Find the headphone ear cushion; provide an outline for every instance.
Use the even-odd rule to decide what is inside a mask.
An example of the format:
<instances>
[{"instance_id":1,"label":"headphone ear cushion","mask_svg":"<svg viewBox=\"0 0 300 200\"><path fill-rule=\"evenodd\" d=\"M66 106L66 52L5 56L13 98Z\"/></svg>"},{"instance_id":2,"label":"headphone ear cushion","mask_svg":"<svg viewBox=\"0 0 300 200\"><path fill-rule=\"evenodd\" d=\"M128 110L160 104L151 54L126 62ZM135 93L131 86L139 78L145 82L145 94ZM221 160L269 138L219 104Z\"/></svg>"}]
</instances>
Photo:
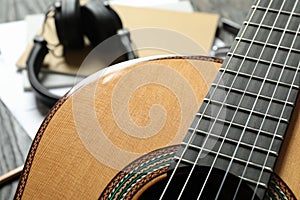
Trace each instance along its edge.
<instances>
[{"instance_id":1,"label":"headphone ear cushion","mask_svg":"<svg viewBox=\"0 0 300 200\"><path fill-rule=\"evenodd\" d=\"M96 46L103 41L108 38L116 34L119 29L122 29L122 23L120 18L116 12L108 5L104 5L100 0L90 0L90 1L85 4L85 5L81 7L81 16L84 33L86 35L93 46Z\"/></svg>"},{"instance_id":2,"label":"headphone ear cushion","mask_svg":"<svg viewBox=\"0 0 300 200\"><path fill-rule=\"evenodd\" d=\"M83 41L83 37L80 19L80 7L79 0L63 0L55 3L55 15L54 15L57 34L60 42L66 48L79 48L83 47L84 42Z\"/></svg>"}]
</instances>

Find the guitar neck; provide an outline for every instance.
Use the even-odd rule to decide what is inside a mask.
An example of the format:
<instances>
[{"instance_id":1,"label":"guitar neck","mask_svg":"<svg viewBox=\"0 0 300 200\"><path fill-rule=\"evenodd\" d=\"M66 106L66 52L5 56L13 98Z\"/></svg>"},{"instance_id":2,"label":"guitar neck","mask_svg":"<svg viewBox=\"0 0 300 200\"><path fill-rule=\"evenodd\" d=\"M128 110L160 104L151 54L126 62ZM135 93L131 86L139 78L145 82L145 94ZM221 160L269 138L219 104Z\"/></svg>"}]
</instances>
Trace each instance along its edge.
<instances>
[{"instance_id":1,"label":"guitar neck","mask_svg":"<svg viewBox=\"0 0 300 200\"><path fill-rule=\"evenodd\" d=\"M290 0L258 0L252 8L229 53L224 63L212 85L187 134L176 157L178 161L187 164L196 164L202 166L212 166L233 174L246 182L255 190L258 197L263 198L288 126L297 97L300 83L299 74L299 59L300 47L299 34L300 6L298 1Z\"/></svg>"}]
</instances>

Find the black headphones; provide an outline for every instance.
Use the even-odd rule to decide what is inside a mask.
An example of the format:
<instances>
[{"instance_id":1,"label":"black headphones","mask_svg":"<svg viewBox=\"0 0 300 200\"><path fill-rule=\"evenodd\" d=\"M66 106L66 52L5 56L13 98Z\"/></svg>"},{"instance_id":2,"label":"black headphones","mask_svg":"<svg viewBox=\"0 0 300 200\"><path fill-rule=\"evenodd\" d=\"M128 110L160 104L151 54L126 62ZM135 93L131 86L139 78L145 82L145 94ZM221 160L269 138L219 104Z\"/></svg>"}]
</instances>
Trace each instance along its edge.
<instances>
[{"instance_id":1,"label":"black headphones","mask_svg":"<svg viewBox=\"0 0 300 200\"><path fill-rule=\"evenodd\" d=\"M89 40L90 44L94 47L106 39L117 34L118 30L122 29L122 24L121 20L117 14L109 5L104 3L100 0L91 0L84 5L80 6L79 0L62 0L54 4L54 17L56 30L59 41L65 49L81 49L84 45L84 34ZM27 68L29 81L39 100L49 106L53 106L60 97L48 91L40 82L38 78L39 71L42 67L44 58L48 53L49 51L46 40L41 36L36 36L34 39L34 45L27 60ZM118 59L118 62L128 60L136 57L133 52L130 46L130 40L119 39L120 43L117 45L121 48L126 49L129 53Z\"/></svg>"}]
</instances>

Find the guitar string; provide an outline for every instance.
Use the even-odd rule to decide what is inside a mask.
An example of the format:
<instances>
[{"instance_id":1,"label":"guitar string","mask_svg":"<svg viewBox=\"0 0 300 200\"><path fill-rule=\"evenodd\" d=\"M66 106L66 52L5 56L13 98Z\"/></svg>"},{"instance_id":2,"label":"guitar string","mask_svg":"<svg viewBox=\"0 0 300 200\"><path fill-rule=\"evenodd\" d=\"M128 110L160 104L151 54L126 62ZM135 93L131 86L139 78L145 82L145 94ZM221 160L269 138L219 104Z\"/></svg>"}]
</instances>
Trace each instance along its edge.
<instances>
[{"instance_id":1,"label":"guitar string","mask_svg":"<svg viewBox=\"0 0 300 200\"><path fill-rule=\"evenodd\" d=\"M267 161L267 157L269 156L270 148L269 148L265 161L263 165L263 168L265 168ZM299 73L300 61L297 67L297 73L295 74L298 74ZM260 172L259 180L258 180L259 182L262 176L262 173L263 171ZM273 138L271 145L270 143L270 147L272 147L274 139ZM256 183L255 191L256 191L258 186ZM285 105L283 106L286 106L286 102ZM293 77L296 78L296 76Z\"/></svg>"},{"instance_id":2,"label":"guitar string","mask_svg":"<svg viewBox=\"0 0 300 200\"><path fill-rule=\"evenodd\" d=\"M170 185L171 181L172 181L177 170L181 161L182 161L184 155L187 150L192 139L196 132L194 129L186 144L175 166L163 191L159 199L162 200L167 190ZM216 85L218 86L220 83L224 74L225 74L225 71L223 71L220 76ZM233 55L231 55L230 57L229 55L228 61L224 67L224 69L227 69L228 65L233 57ZM241 34L241 38L245 33L246 31L249 26L249 24L246 24ZM234 53L236 50L241 40L239 40L235 46L232 52ZM249 19L252 19L256 10L256 6L255 8L250 15ZM208 107L210 100L209 100L203 111L203 113L205 112ZM203 117L203 114L199 119L196 124L197 127ZM211 96L213 96L217 88L217 87L212 91ZM261 0L258 0L257 3L258 4ZM207 138L206 139L207 141Z\"/></svg>"},{"instance_id":3,"label":"guitar string","mask_svg":"<svg viewBox=\"0 0 300 200\"><path fill-rule=\"evenodd\" d=\"M232 124L233 120L238 112L238 110L241 105L242 100L244 99L245 93L250 84L251 79L253 79L253 74L257 67L259 62L257 62L254 68L246 86L242 96L240 100L233 116L227 130L221 145L220 146L211 168L206 178L201 191L199 194L198 199L201 197L201 193L207 182L215 163L219 155L221 149L224 144L225 138L226 138ZM247 125L251 119L251 115L254 110L254 106L248 116L248 118L245 125L238 142L237 146L236 146L227 169L222 181L221 185L217 193L216 198L218 198L224 184L230 168L231 168L232 163L235 156L239 148L239 146L244 135ZM266 8L265 14L260 23L256 31L260 31L260 27L261 27L265 17L269 10L270 6L272 3L272 1L270 1L268 7L269 8ZM255 101L254 105L256 105L257 100L264 84L262 82L261 88ZM250 45L249 46L250 49L257 35L257 33L254 35ZM266 44L264 44L264 46L259 56L259 58L261 58L263 54ZM266 42L268 42L271 34L273 30L271 30L266 40ZM273 24L276 24L277 21L279 16L279 12ZM241 65L242 66L245 60L246 55ZM246 54L247 55L249 51L249 48ZM267 76L268 74L270 72L267 72ZM282 5L283 6L285 0ZM262 81L265 82L265 81L266 80Z\"/></svg>"},{"instance_id":4,"label":"guitar string","mask_svg":"<svg viewBox=\"0 0 300 200\"><path fill-rule=\"evenodd\" d=\"M253 193L253 199L255 197L255 193L257 189L255 189L255 192ZM290 55L291 52L291 49L289 51L288 57ZM297 36L296 34L294 40L295 41L296 38ZM251 153L250 155L249 158L251 158L252 152ZM294 44L294 41L293 44L290 46L293 47ZM274 91L274 95L277 89L275 89L275 91ZM260 177L261 177L262 174L262 171L260 175ZM286 59L285 65L288 59ZM253 146L252 151L253 151L254 148L254 146ZM247 163L245 170L247 167L248 163ZM281 79L281 74L279 80ZM277 82L277 85L278 85L279 81ZM293 14L291 14L291 18ZM274 139L273 139L272 143L273 143ZM240 179L240 183L242 179ZM271 152L269 151L268 154ZM278 49L280 45L278 46ZM296 74L295 74L295 77L296 77ZM292 88L290 88L290 91ZM280 119L283 117L280 117ZM268 158L268 155L267 155L267 158ZM257 143L255 142L255 144L254 145ZM278 87L276 86L276 88ZM283 113L284 110L282 112ZM247 162L249 162L249 160ZM256 186L258 186L258 184ZM291 86L292 87L293 85ZM243 175L242 176L243 177ZM260 180L260 178L259 179ZM290 20L289 20L290 21ZM289 24L289 23L288 23ZM255 37L254 37L255 38ZM281 42L280 43L281 43ZM297 70L298 71L298 70ZM282 71L283 72L283 71ZM294 81L293 81L294 82ZM294 83L293 83L294 84ZM272 95L273 96L273 95ZM273 97L272 97L273 98ZM286 104L286 103L285 103ZM285 106L284 106L285 107ZM268 111L267 111L268 112ZM281 115L282 116L282 115ZM271 144L272 145L272 144ZM266 163L266 162L265 162ZM264 168L264 167L263 167ZM238 191L238 190L237 191Z\"/></svg>"},{"instance_id":5,"label":"guitar string","mask_svg":"<svg viewBox=\"0 0 300 200\"><path fill-rule=\"evenodd\" d=\"M263 165L262 164L262 169L259 176L254 192L252 199L256 196L254 196L258 188L257 189L259 183L262 176L262 173L266 165L269 154L271 152L271 148L275 139L275 134L274 134L272 139ZM287 104L292 88L295 83L296 78L299 70L299 64L298 64L296 72L294 75L292 83L290 88L289 89L288 95L286 99L282 110L280 115L279 119L282 119L283 113L284 115L284 110ZM289 58L292 49L289 49L288 57L287 57L285 61L283 70L281 72L280 76L278 80L280 80L281 76ZM296 33L292 42L291 47L293 47L297 37L297 33ZM280 120L279 120L276 126L276 128L274 132L276 133L278 128L280 124ZM252 149L248 159L247 162L248 165L248 163L252 155L253 151L253 149ZM253 144L255 145L258 139L258 136ZM245 170L247 166L247 164L245 168L242 176L243 177ZM297 32L299 32L299 28L300 26L298 26ZM241 182L241 180L240 180L238 188L240 186ZM278 82L275 88L277 88L279 81ZM267 111L269 109L268 107ZM295 4L296 5L298 2ZM276 92L276 89L275 90ZM275 92L274 93L275 95Z\"/></svg>"},{"instance_id":6,"label":"guitar string","mask_svg":"<svg viewBox=\"0 0 300 200\"><path fill-rule=\"evenodd\" d=\"M247 163L243 171L243 173L241 176L243 179L244 176L248 165L254 150L254 146L255 147L258 140L258 139L260 132L262 129L266 116L265 114L263 121L262 120L261 126L259 132L256 137L254 144L254 145L251 150L250 154L248 158ZM277 90L278 85L283 73L283 71L287 62L289 57L287 57L282 70L280 76L276 85L276 87L271 98L271 100L268 105L268 107L266 111L267 114L271 105L272 100ZM238 190L242 181L242 179L241 179L240 179L235 196L236 197ZM279 123L278 126L280 125L280 122L282 118L282 115L281 115L280 115L278 123ZM271 142L271 144L272 145L275 138L275 135L273 135L273 139ZM277 48L276 52L274 56L274 59L276 55L279 47L280 45ZM267 159L270 152L270 148L268 151L268 153L266 159ZM255 194L257 190L256 188L255 193L253 193L253 199L255 196ZM283 114L285 106L284 105L282 112L282 114ZM257 184L256 183L257 187L260 179L261 178L259 178ZM290 55L291 50L290 48L288 56ZM262 167L263 168L262 171L265 167L265 165L264 164ZM282 42L283 37L283 35L281 40ZM293 82L291 87L292 87L294 83ZM273 62L271 62L271 66L272 64ZM276 131L274 132L277 132L277 128ZM271 60L273 61L275 59ZM294 42L292 45L293 46ZM294 75L295 76L297 73ZM289 25L289 22L288 23Z\"/></svg>"},{"instance_id":7,"label":"guitar string","mask_svg":"<svg viewBox=\"0 0 300 200\"><path fill-rule=\"evenodd\" d=\"M218 150L217 157L219 153L219 152ZM277 20L276 19L276 21L277 21ZM255 36L254 37L255 39ZM251 79L251 78L250 77L250 79ZM234 117L233 116L233 118L234 118ZM225 135L225 137L226 137L226 136ZM253 147L254 147L254 146L253 145ZM213 165L214 165L214 164L213 163ZM207 179L206 178L206 180L207 180ZM205 184L204 183L204 185L205 185Z\"/></svg>"},{"instance_id":8,"label":"guitar string","mask_svg":"<svg viewBox=\"0 0 300 200\"><path fill-rule=\"evenodd\" d=\"M203 184L199 193L198 198L198 200L201 196L203 192L211 173L216 162L222 147L223 147L225 140L229 132L229 126L216 153L216 155L211 166ZM206 144L206 142L201 146L203 147L198 154L196 160L193 165L192 169L189 174L187 179L185 182L183 189L182 189L180 194L179 197L180 198L183 193L183 192L191 177L194 169L197 164L202 152L202 150ZM211 133L211 131L219 116L223 108L224 104L222 104L220 110L215 118L217 119L214 122L214 123L208 133ZM249 54L250 48L254 41L251 41L251 43L246 53L247 56ZM225 102L227 99L231 89L230 88L223 102ZM238 75L239 74L237 73L235 78L232 83L230 87L231 88L235 82L236 78ZM258 34L259 30L260 24L255 33L254 38ZM243 99L243 96L240 100L240 101L237 108L239 107ZM240 65L241 66L243 65L245 61L245 57ZM263 21L266 16L266 12L261 20ZM247 88L250 82L251 78L250 78L246 87ZM255 68L250 76L252 77L255 70ZM235 112L233 117L232 118L233 120L237 112ZM269 3L267 10L268 8L269 10L270 5ZM241 69L241 67L240 67L238 71L239 72ZM257 9L257 6L254 8ZM258 5L260 3L259 1Z\"/></svg>"},{"instance_id":9,"label":"guitar string","mask_svg":"<svg viewBox=\"0 0 300 200\"><path fill-rule=\"evenodd\" d=\"M266 159L264 161L263 167L261 173L260 171L260 175L258 181L259 182L262 176L262 174L263 170L266 165L267 161L267 159L271 150L271 148L275 139L275 133L274 135L271 142L270 147L269 147L267 155L266 154ZM284 112L284 108L285 108L289 98L292 88L292 85L291 87L289 89L288 95L286 99L286 101L283 107L283 109L280 116L281 118ZM298 64L296 72L293 78L292 84L293 86L295 84L296 78L299 71L300 62L298 62ZM291 47L293 46L295 42L297 37L297 32L296 34L293 40L293 45L292 43ZM276 133L278 128L280 124L281 123L277 123L276 129L275 132ZM258 184L256 184L255 191L255 193L258 187ZM297 31L298 33L299 31L300 25L298 25ZM288 57L290 56L291 50L290 48L289 52L289 56ZM297 1L296 5L297 3L298 5L298 0ZM287 63L287 58L286 61ZM299 93L299 90L298 91ZM252 198L253 200L253 197Z\"/></svg>"},{"instance_id":10,"label":"guitar string","mask_svg":"<svg viewBox=\"0 0 300 200\"><path fill-rule=\"evenodd\" d=\"M256 106L260 93L262 92L263 86L270 71L272 63L273 63L276 56L278 52L279 47L283 39L284 35L282 33L279 44L276 49L275 53L273 55L272 60L265 77L261 86L258 94L256 98L251 111L245 125L246 128L248 124L251 118L252 117L250 117L254 110L255 105ZM233 157L235 157L238 148L240 144L241 139L241 137L242 139L245 132L245 127L244 129L239 142L237 146L230 162L228 166L224 177L221 184L223 187L223 185L231 167L233 161ZM280 15L281 12L286 1L285 0L282 4L275 21L270 32L267 40L263 48L262 53L263 51L264 52L266 45L268 42L270 35L274 28L277 21L277 19ZM267 115L265 115L262 122L261 121L261 126L257 135L256 136L256 141L262 129L266 116ZM274 95L277 90L278 81L276 87L274 90L271 99L273 99ZM250 154L250 156L248 158L247 164L244 169L245 171L249 161L249 158L250 160L252 154ZM261 59L262 52L261 54L256 64L257 65ZM219 196L222 187L220 187L218 192L217 197ZM266 112L264 113L268 113L269 108L271 100L268 105L269 105ZM235 195L236 197L239 188L237 188ZM243 177L244 179L244 175L242 175L240 179L240 183ZM289 22L286 25L285 31L287 29ZM257 143L255 143L252 148L252 150L254 150L255 144ZM280 75L279 79L279 81L281 77ZM289 16L291 17L293 15ZM290 21L290 17L289 20Z\"/></svg>"}]
</instances>

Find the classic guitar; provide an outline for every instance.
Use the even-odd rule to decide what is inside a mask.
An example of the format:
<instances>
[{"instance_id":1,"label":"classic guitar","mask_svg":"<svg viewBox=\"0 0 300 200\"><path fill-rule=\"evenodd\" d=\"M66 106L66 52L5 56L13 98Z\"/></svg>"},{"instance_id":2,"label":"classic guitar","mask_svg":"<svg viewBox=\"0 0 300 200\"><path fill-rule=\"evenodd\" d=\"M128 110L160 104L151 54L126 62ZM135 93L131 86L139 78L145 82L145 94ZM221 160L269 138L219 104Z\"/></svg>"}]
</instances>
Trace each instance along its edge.
<instances>
[{"instance_id":1,"label":"classic guitar","mask_svg":"<svg viewBox=\"0 0 300 200\"><path fill-rule=\"evenodd\" d=\"M300 197L299 146L300 119L298 93L300 82L299 75L300 43L299 36L300 6L298 0L258 0L252 8L227 57L221 68L221 60L198 56L163 57L149 60L145 58L131 61L112 66L93 75L77 85L55 105L40 127L30 149L14 199L171 199L295 199Z\"/></svg>"}]
</instances>

